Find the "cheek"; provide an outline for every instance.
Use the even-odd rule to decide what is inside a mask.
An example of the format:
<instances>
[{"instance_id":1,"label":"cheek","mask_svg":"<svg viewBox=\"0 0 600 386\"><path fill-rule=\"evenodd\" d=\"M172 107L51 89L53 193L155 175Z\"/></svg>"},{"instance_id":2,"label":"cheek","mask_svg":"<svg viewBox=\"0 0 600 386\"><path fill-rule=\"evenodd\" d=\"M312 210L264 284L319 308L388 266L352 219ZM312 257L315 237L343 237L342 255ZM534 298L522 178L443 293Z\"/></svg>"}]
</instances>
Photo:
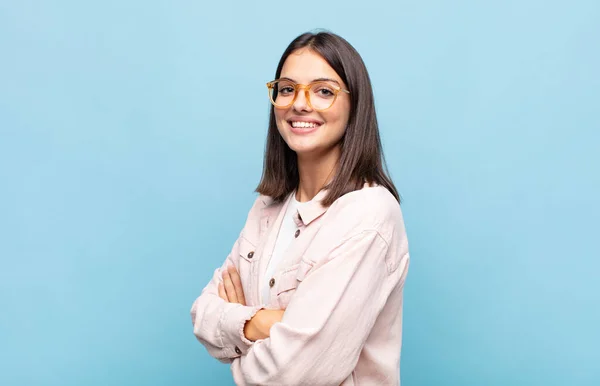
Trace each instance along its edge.
<instances>
[{"instance_id":1,"label":"cheek","mask_svg":"<svg viewBox=\"0 0 600 386\"><path fill-rule=\"evenodd\" d=\"M326 119L328 123L331 127L331 134L336 137L341 137L344 133L346 129L348 121L349 113L344 109L340 109L340 111L332 112Z\"/></svg>"},{"instance_id":2,"label":"cheek","mask_svg":"<svg viewBox=\"0 0 600 386\"><path fill-rule=\"evenodd\" d=\"M275 120L278 131L281 133L282 129L282 126L285 122L284 118L285 114L285 113L280 110L275 109Z\"/></svg>"}]
</instances>

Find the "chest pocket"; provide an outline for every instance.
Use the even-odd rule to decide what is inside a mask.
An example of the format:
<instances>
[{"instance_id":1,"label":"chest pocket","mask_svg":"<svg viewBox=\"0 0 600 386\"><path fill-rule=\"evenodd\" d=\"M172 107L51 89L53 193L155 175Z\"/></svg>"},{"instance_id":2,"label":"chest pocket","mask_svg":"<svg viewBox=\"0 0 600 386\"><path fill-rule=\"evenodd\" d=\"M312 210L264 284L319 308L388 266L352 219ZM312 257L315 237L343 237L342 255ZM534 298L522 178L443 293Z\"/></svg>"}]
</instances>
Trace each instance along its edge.
<instances>
[{"instance_id":1,"label":"chest pocket","mask_svg":"<svg viewBox=\"0 0 600 386\"><path fill-rule=\"evenodd\" d=\"M239 250L240 256L245 262L250 263L255 262L254 258L255 246L246 239L242 237L239 242L240 242ZM241 265L242 261L240 261Z\"/></svg>"},{"instance_id":2,"label":"chest pocket","mask_svg":"<svg viewBox=\"0 0 600 386\"><path fill-rule=\"evenodd\" d=\"M313 263L304 259L302 259L300 263L292 266L282 272L278 281L277 290L277 304L280 309L285 309L288 305L300 284L306 277L313 268Z\"/></svg>"}]
</instances>

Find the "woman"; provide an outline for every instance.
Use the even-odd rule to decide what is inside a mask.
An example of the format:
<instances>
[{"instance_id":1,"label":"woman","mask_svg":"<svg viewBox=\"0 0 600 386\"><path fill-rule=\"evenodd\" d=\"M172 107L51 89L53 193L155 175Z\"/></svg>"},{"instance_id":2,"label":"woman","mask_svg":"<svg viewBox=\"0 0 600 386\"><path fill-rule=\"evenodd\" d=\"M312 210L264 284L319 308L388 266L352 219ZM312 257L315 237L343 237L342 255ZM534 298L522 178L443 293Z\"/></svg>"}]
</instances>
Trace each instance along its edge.
<instances>
[{"instance_id":1,"label":"woman","mask_svg":"<svg viewBox=\"0 0 600 386\"><path fill-rule=\"evenodd\" d=\"M260 194L250 211L245 225L229 256L194 303L191 312L195 335L214 357L231 365L234 381L240 385L398 385L401 341L403 287L409 263L408 245L396 189L385 171L370 79L361 57L347 41L331 32L301 34L287 47L279 63L274 81L267 84L272 105L262 179L257 189Z\"/></svg>"}]
</instances>

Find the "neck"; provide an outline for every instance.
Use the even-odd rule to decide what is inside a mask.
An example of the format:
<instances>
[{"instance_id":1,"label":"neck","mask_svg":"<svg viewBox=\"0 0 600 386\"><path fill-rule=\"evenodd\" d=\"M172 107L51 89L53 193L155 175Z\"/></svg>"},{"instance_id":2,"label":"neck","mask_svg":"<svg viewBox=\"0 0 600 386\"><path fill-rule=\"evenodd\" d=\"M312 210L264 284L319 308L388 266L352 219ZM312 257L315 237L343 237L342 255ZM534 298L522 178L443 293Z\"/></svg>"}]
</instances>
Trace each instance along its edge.
<instances>
[{"instance_id":1,"label":"neck","mask_svg":"<svg viewBox=\"0 0 600 386\"><path fill-rule=\"evenodd\" d=\"M299 185L297 190L296 199L301 202L311 201L323 187L333 178L337 164L339 160L341 151L338 145L331 150L323 154L317 156L313 155L306 155L298 154Z\"/></svg>"}]
</instances>

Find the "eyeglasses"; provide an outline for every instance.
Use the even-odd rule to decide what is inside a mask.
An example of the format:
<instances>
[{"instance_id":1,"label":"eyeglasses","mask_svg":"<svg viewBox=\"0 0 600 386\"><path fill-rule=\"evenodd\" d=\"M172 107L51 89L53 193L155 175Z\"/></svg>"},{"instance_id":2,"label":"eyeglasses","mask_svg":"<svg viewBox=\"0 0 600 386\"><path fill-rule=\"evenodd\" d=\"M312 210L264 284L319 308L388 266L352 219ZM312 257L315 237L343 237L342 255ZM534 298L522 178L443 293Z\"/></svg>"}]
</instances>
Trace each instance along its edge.
<instances>
[{"instance_id":1,"label":"eyeglasses","mask_svg":"<svg viewBox=\"0 0 600 386\"><path fill-rule=\"evenodd\" d=\"M308 106L317 111L323 111L329 109L333 104L337 98L339 92L351 93L347 90L343 89L333 81L315 81L306 85L294 83L293 81L285 79L278 79L267 83L270 101L277 108L287 108L293 105L297 98L300 89L304 89L306 99Z\"/></svg>"}]
</instances>

